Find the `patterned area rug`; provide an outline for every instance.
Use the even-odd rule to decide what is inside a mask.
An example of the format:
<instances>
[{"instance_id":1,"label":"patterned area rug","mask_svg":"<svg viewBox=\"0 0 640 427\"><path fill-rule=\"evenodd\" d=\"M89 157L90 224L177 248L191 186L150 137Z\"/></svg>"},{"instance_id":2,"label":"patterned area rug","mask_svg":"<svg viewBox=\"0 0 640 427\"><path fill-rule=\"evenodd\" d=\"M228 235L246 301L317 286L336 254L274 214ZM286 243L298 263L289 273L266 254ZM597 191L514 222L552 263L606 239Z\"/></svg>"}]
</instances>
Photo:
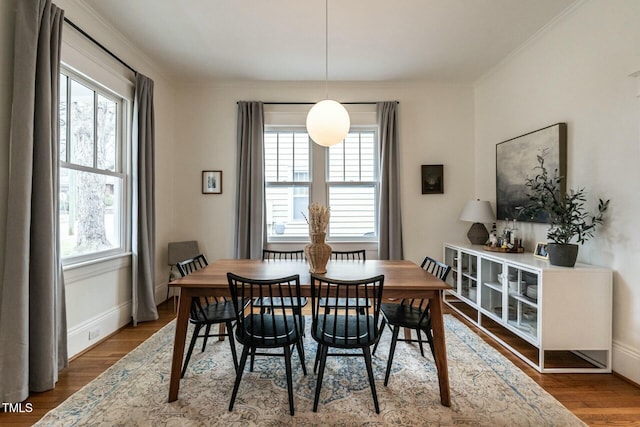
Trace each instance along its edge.
<instances>
[{"instance_id":1,"label":"patterned area rug","mask_svg":"<svg viewBox=\"0 0 640 427\"><path fill-rule=\"evenodd\" d=\"M318 412L312 412L316 376L312 373L315 354L315 343L308 332L305 341L306 362L309 374L304 377L296 354L293 362L295 417L289 415L284 363L282 357L257 357L254 372L245 371L233 412L228 411L229 399L235 377L227 342L210 341L205 352L195 350L188 371L180 385L179 400L167 404L170 367L175 321L170 323L58 407L51 411L36 425L43 426L185 426L310 425L373 426L377 425L436 426L464 425L477 426L585 426L582 422L532 380L455 318L447 314L445 322L452 404L450 409L441 405L435 366L427 345L423 359L417 345L399 342L396 348L393 371L387 388L383 384L391 332L385 331L373 361L381 413L376 415L362 357L330 357L327 362Z\"/></svg>"}]
</instances>

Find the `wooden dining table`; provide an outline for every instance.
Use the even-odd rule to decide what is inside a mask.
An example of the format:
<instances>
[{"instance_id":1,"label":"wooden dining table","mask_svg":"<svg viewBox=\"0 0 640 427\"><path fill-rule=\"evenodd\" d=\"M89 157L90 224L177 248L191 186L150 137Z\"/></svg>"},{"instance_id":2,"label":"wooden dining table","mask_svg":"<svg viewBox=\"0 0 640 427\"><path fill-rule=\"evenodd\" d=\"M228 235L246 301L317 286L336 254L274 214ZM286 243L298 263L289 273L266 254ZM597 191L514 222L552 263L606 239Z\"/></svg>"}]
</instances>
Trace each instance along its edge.
<instances>
[{"instance_id":1,"label":"wooden dining table","mask_svg":"<svg viewBox=\"0 0 640 427\"><path fill-rule=\"evenodd\" d=\"M300 278L302 296L311 296L309 265L303 261L230 259L223 259L213 262L204 268L169 283L171 287L180 288L180 294L175 333L168 401L172 402L177 400L192 297L207 296L230 296L227 272L254 279L273 279L298 274ZM352 280L384 275L383 298L421 298L430 300L430 305L437 372L440 391L440 400L442 405L450 407L450 394L442 304L442 292L449 287L445 282L425 271L413 262L406 260L395 261L383 260L351 261L330 260L327 265L327 271L324 276L335 279Z\"/></svg>"}]
</instances>

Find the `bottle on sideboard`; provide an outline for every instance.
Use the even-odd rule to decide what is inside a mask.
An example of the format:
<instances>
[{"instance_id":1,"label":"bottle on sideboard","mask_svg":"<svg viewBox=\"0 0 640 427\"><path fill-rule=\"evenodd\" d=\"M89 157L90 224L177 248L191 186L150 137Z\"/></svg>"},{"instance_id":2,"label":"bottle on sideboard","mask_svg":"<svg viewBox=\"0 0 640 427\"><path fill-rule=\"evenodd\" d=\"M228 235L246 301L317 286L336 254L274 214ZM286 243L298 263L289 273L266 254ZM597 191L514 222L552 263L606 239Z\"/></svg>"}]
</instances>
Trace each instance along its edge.
<instances>
[{"instance_id":1,"label":"bottle on sideboard","mask_svg":"<svg viewBox=\"0 0 640 427\"><path fill-rule=\"evenodd\" d=\"M519 235L519 231L517 227L517 221L518 220L514 219L512 225L510 235L510 242L512 246L518 248Z\"/></svg>"},{"instance_id":2,"label":"bottle on sideboard","mask_svg":"<svg viewBox=\"0 0 640 427\"><path fill-rule=\"evenodd\" d=\"M505 225L503 229L502 236L502 243L501 247L506 249L510 243L510 220L506 217Z\"/></svg>"}]
</instances>

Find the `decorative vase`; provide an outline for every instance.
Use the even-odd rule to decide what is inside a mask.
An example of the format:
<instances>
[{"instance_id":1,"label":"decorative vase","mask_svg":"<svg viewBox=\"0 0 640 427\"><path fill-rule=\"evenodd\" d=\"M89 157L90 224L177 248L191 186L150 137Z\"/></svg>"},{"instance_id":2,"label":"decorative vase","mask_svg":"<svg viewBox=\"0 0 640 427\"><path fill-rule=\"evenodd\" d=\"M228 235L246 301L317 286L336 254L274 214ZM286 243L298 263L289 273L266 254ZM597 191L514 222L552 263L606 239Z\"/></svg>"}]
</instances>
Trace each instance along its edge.
<instances>
[{"instance_id":1,"label":"decorative vase","mask_svg":"<svg viewBox=\"0 0 640 427\"><path fill-rule=\"evenodd\" d=\"M322 232L322 233L310 233L311 243L305 246L304 251L307 260L310 266L310 272L321 274L326 273L326 266L332 251L331 247L327 244L325 242L326 233Z\"/></svg>"},{"instance_id":2,"label":"decorative vase","mask_svg":"<svg viewBox=\"0 0 640 427\"><path fill-rule=\"evenodd\" d=\"M547 251L550 264L558 266L570 267L574 267L577 258L579 245L575 244L569 244L547 243Z\"/></svg>"}]
</instances>

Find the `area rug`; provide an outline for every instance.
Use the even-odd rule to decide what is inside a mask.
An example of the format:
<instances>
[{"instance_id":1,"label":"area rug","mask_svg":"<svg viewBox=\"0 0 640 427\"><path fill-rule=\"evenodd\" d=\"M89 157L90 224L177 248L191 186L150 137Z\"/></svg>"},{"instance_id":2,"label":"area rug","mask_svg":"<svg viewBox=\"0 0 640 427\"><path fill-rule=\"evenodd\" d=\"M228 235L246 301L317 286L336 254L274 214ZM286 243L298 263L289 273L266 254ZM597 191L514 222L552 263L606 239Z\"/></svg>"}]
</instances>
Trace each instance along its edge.
<instances>
[{"instance_id":1,"label":"area rug","mask_svg":"<svg viewBox=\"0 0 640 427\"><path fill-rule=\"evenodd\" d=\"M205 352L195 350L185 377L181 382L178 401L167 403L175 321L170 323L94 380L47 414L36 424L40 426L243 426L254 425L277 426L285 425L300 426L320 425L359 426L393 425L404 426L585 426L581 421L521 371L454 317L446 315L445 320L452 407L441 406L435 366L427 345L424 358L416 345L399 342L396 348L393 368L388 387L383 385L391 333L386 329L373 359L380 413L376 415L362 357L332 357L328 359L317 413L312 411L316 377L312 372L316 346L308 332L305 339L306 361L309 373L304 377L297 354L293 361L295 415L290 417L283 359L279 357L257 357L254 372L245 371L233 412L227 411L234 378L234 371L227 342L209 341Z\"/></svg>"}]
</instances>

